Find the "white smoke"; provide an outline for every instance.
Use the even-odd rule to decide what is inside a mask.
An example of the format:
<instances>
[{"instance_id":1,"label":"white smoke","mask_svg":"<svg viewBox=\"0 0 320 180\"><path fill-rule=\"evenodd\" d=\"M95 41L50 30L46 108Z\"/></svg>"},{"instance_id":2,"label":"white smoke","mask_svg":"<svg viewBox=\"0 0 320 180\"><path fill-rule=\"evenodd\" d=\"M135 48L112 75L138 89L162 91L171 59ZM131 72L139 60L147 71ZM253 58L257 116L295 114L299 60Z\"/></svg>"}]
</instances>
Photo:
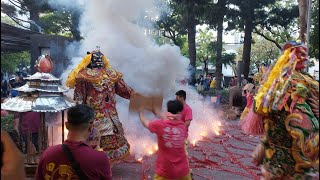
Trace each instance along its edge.
<instances>
[{"instance_id":1,"label":"white smoke","mask_svg":"<svg viewBox=\"0 0 320 180\"><path fill-rule=\"evenodd\" d=\"M164 106L168 99L175 99L175 92L180 89L184 89L187 93L187 102L193 110L193 120L190 127L189 134L190 141L199 141L204 134L210 134L213 130L217 130L220 126L214 112L208 105L204 105L200 95L192 87L179 85L175 82L188 78L188 70L189 60L182 56L178 47L169 45L157 46L151 39L144 35L144 29L131 22L140 16L141 12L152 9L153 14L157 14L151 0L93 0L89 1L85 4L81 1L51 0L55 7L68 7L73 8L77 7L82 8L82 13L79 30L84 38L80 43L72 44L68 47L69 56L72 57L72 63L62 75L64 85L67 76L71 71L81 60L85 56L87 51L95 50L96 46L100 46L102 53L104 53L110 61L112 67L122 73L126 83L138 92L145 95L150 95L164 92ZM128 108L128 100L118 98L117 110L121 121L124 127L127 139L131 145L131 153L138 157L155 151L156 138L142 126L138 118L137 114L129 115ZM156 117L149 115L150 119ZM72 91L68 94L72 96Z\"/></svg>"}]
</instances>

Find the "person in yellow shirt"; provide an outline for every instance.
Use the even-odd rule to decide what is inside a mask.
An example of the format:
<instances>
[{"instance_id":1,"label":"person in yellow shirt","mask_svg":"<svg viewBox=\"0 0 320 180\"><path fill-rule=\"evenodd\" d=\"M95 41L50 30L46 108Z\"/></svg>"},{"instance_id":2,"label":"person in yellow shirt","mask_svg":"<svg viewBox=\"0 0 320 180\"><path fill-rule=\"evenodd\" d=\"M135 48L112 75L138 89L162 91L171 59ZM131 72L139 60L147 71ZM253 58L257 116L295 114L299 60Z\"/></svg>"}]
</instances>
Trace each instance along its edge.
<instances>
[{"instance_id":1,"label":"person in yellow shirt","mask_svg":"<svg viewBox=\"0 0 320 180\"><path fill-rule=\"evenodd\" d=\"M210 84L210 88L215 88L216 81L215 77L214 77Z\"/></svg>"}]
</instances>

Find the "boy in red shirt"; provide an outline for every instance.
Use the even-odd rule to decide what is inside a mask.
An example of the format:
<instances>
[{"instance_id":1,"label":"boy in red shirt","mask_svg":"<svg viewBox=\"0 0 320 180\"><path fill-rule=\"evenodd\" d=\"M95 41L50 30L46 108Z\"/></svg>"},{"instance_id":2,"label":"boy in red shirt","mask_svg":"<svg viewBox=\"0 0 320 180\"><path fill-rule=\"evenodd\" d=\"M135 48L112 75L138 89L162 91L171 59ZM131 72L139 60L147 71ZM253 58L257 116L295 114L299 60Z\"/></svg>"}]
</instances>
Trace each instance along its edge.
<instances>
[{"instance_id":1,"label":"boy in red shirt","mask_svg":"<svg viewBox=\"0 0 320 180\"><path fill-rule=\"evenodd\" d=\"M173 100L167 102L167 108L166 119L162 119L156 120L149 122L144 116L142 111L139 112L140 119L143 125L150 130L150 132L157 134L158 144L158 155L155 166L155 173L154 180L164 180L168 179L185 180L191 180L191 176L188 162L186 153L184 147L184 143L187 136L187 127L181 119L181 111L183 110L183 106L181 102L177 100Z\"/></svg>"},{"instance_id":2,"label":"boy in red shirt","mask_svg":"<svg viewBox=\"0 0 320 180\"><path fill-rule=\"evenodd\" d=\"M185 124L187 128L187 133L188 133L188 129L192 120L192 110L188 104L186 102L186 92L184 90L181 90L177 91L175 95L176 95L176 99L182 103L183 105L183 109L181 113L181 118L182 120ZM189 143L186 137L185 142L185 150L188 156L187 148ZM188 134L187 135L188 138Z\"/></svg>"},{"instance_id":3,"label":"boy in red shirt","mask_svg":"<svg viewBox=\"0 0 320 180\"><path fill-rule=\"evenodd\" d=\"M187 132L188 130L188 129L192 120L192 110L188 104L186 102L186 92L184 90L181 90L177 91L175 95L176 95L176 99L180 101L183 105L183 109L181 113L181 118L183 122L184 122L187 127Z\"/></svg>"}]
</instances>

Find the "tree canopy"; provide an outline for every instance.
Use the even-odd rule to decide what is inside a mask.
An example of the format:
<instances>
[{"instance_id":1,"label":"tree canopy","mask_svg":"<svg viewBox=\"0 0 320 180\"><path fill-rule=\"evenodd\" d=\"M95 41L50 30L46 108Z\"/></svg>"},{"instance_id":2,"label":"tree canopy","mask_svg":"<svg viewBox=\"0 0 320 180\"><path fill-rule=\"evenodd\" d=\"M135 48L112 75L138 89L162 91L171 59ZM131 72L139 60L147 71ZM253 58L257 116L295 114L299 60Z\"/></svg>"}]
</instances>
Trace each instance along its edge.
<instances>
[{"instance_id":1,"label":"tree canopy","mask_svg":"<svg viewBox=\"0 0 320 180\"><path fill-rule=\"evenodd\" d=\"M259 36L255 35L253 37L254 44L253 42L252 46L250 66L251 72L257 72L257 71L261 65L270 65L271 63L272 62L277 59L280 54L280 50L274 43L263 38ZM244 47L240 47L237 51L238 55L241 60L242 57L242 48Z\"/></svg>"},{"instance_id":2,"label":"tree canopy","mask_svg":"<svg viewBox=\"0 0 320 180\"><path fill-rule=\"evenodd\" d=\"M30 65L31 57L30 53L26 51L22 51L24 52L10 53L1 53L1 71L12 73L14 73L17 69L20 64L24 67L28 66Z\"/></svg>"},{"instance_id":3,"label":"tree canopy","mask_svg":"<svg viewBox=\"0 0 320 180\"><path fill-rule=\"evenodd\" d=\"M75 38L77 40L81 40L80 33L78 30L79 18L80 15L78 11L72 10L61 9L57 10L51 8L47 1L39 0L11 0L6 3L1 0L1 12L5 14L13 20L18 25L28 29L25 23L30 23L30 29L39 32L42 28L46 34L56 34ZM18 17L18 14L28 16L29 20L23 20Z\"/></svg>"}]
</instances>

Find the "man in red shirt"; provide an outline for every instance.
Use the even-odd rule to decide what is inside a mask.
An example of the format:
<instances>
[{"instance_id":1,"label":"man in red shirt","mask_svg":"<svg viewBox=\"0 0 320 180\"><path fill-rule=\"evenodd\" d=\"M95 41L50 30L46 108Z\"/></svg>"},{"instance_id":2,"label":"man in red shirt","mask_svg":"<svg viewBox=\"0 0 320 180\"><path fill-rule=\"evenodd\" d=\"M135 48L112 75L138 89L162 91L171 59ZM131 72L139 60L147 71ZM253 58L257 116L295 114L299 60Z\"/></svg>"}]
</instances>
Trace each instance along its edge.
<instances>
[{"instance_id":1,"label":"man in red shirt","mask_svg":"<svg viewBox=\"0 0 320 180\"><path fill-rule=\"evenodd\" d=\"M111 170L108 157L102 152L96 151L89 146L86 142L93 127L94 113L93 109L89 106L80 104L73 107L68 110L68 120L65 127L69 130L67 138L64 143L70 151L73 157L73 163L70 162L70 155L64 152L62 145L58 145L50 147L43 153L38 166L35 179L37 180L50 179L86 179L95 180L99 179L108 180L112 180Z\"/></svg>"},{"instance_id":2,"label":"man in red shirt","mask_svg":"<svg viewBox=\"0 0 320 180\"><path fill-rule=\"evenodd\" d=\"M176 179L183 180L191 180L191 176L188 162L186 153L184 149L184 143L187 136L187 127L181 119L181 113L183 106L181 102L177 100L173 100L167 102L167 108L166 119L162 119L156 120L149 122L144 116L142 111L139 112L140 119L143 125L148 128L150 132L157 134L158 144L158 155L155 166L155 173L154 180Z\"/></svg>"},{"instance_id":3,"label":"man in red shirt","mask_svg":"<svg viewBox=\"0 0 320 180\"><path fill-rule=\"evenodd\" d=\"M190 125L192 118L192 110L188 104L186 102L186 92L184 90L180 90L178 91L177 91L175 95L176 95L176 99L182 103L183 105L183 109L181 113L181 118L183 122L184 122L187 127L187 132Z\"/></svg>"},{"instance_id":4,"label":"man in red shirt","mask_svg":"<svg viewBox=\"0 0 320 180\"><path fill-rule=\"evenodd\" d=\"M35 147L36 151L40 150L39 149L38 138L39 134L40 122L41 124L40 113L38 112L25 112L21 114L21 123L22 137L24 145L23 151L26 155L27 153L27 138L29 133L30 133L32 142Z\"/></svg>"}]
</instances>

